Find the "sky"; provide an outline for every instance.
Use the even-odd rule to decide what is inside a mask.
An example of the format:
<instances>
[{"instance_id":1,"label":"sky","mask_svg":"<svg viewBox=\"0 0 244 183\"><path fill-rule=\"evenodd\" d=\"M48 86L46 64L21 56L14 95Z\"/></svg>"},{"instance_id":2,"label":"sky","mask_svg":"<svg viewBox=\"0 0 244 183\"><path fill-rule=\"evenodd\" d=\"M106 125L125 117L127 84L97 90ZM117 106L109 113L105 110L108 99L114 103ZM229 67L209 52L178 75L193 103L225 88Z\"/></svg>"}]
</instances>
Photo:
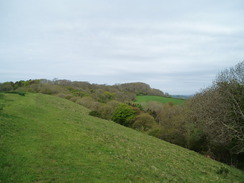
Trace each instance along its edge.
<instances>
[{"instance_id":1,"label":"sky","mask_svg":"<svg viewBox=\"0 0 244 183\"><path fill-rule=\"evenodd\" d=\"M220 71L233 66L244 60L244 0L238 0L127 0L0 0L0 82L34 79L66 79L74 81L87 81L91 83L114 85L113 84L133 82L145 82L153 88L159 89L170 94L177 94L188 95L193 94L210 85Z\"/></svg>"}]
</instances>

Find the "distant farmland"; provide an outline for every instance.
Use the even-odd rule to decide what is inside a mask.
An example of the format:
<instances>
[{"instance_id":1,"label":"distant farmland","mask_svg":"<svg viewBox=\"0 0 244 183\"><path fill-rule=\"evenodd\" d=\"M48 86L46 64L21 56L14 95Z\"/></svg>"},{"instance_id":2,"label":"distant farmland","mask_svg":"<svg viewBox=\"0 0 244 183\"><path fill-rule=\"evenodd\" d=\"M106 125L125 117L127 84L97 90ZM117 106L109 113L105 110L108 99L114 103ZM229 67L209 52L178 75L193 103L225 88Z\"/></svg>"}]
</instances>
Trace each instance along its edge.
<instances>
[{"instance_id":1,"label":"distant farmland","mask_svg":"<svg viewBox=\"0 0 244 183\"><path fill-rule=\"evenodd\" d=\"M172 103L178 105L184 103L185 101L184 99L180 99L167 97L155 96L137 96L136 98L136 102L138 103L147 102L151 102L151 101L163 103Z\"/></svg>"}]
</instances>

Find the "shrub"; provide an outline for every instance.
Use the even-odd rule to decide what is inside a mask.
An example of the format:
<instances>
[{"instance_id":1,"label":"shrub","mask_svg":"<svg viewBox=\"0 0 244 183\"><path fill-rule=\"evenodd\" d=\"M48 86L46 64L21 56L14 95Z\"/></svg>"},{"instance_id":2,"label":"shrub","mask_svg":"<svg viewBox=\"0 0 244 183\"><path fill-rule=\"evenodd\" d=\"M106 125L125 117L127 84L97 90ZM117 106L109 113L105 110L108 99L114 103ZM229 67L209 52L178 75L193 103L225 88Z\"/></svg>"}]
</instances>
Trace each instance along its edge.
<instances>
[{"instance_id":1,"label":"shrub","mask_svg":"<svg viewBox=\"0 0 244 183\"><path fill-rule=\"evenodd\" d=\"M99 102L95 101L92 97L88 96L84 96L86 97L83 97L77 100L76 103L84 106L85 107L86 107L92 110L96 110L96 111L98 110Z\"/></svg>"},{"instance_id":2,"label":"shrub","mask_svg":"<svg viewBox=\"0 0 244 183\"><path fill-rule=\"evenodd\" d=\"M69 100L75 103L81 98L76 96L71 96L73 97L69 98Z\"/></svg>"},{"instance_id":3,"label":"shrub","mask_svg":"<svg viewBox=\"0 0 244 183\"><path fill-rule=\"evenodd\" d=\"M157 138L160 138L161 140L161 136L163 133L163 129L160 127L156 128L155 128L150 131L149 131L148 135L153 136Z\"/></svg>"},{"instance_id":4,"label":"shrub","mask_svg":"<svg viewBox=\"0 0 244 183\"><path fill-rule=\"evenodd\" d=\"M71 100L73 96L71 94L65 93L59 93L55 95L61 98L64 98L68 100L70 100L74 102L76 102L76 100Z\"/></svg>"},{"instance_id":5,"label":"shrub","mask_svg":"<svg viewBox=\"0 0 244 183\"><path fill-rule=\"evenodd\" d=\"M92 116L101 118L101 114L97 111L90 111L89 114L90 115Z\"/></svg>"},{"instance_id":6,"label":"shrub","mask_svg":"<svg viewBox=\"0 0 244 183\"><path fill-rule=\"evenodd\" d=\"M102 103L101 102L97 110L101 115L101 118L109 120L111 120L113 114L115 110L119 104L119 102L115 101L110 101L106 103L107 104Z\"/></svg>"},{"instance_id":7,"label":"shrub","mask_svg":"<svg viewBox=\"0 0 244 183\"><path fill-rule=\"evenodd\" d=\"M25 92L15 91L10 91L12 92L8 92L6 93L13 94L17 94L21 96L25 96L26 93Z\"/></svg>"},{"instance_id":8,"label":"shrub","mask_svg":"<svg viewBox=\"0 0 244 183\"><path fill-rule=\"evenodd\" d=\"M191 123L185 125L186 130L184 135L186 143L185 146L187 148L198 152L202 152L207 151L207 141L206 136L203 132L203 131L198 128L195 124Z\"/></svg>"},{"instance_id":9,"label":"shrub","mask_svg":"<svg viewBox=\"0 0 244 183\"><path fill-rule=\"evenodd\" d=\"M115 121L115 122L125 126L131 126L134 121L135 115L136 112L134 111L132 107L126 104L122 104L118 105L118 106L114 112L112 116L112 120Z\"/></svg>"},{"instance_id":10,"label":"shrub","mask_svg":"<svg viewBox=\"0 0 244 183\"><path fill-rule=\"evenodd\" d=\"M132 126L134 128L138 130L147 131L150 129L152 129L155 125L156 127L156 123L153 117L147 113L143 113L139 114L137 117L136 115L135 121Z\"/></svg>"}]
</instances>

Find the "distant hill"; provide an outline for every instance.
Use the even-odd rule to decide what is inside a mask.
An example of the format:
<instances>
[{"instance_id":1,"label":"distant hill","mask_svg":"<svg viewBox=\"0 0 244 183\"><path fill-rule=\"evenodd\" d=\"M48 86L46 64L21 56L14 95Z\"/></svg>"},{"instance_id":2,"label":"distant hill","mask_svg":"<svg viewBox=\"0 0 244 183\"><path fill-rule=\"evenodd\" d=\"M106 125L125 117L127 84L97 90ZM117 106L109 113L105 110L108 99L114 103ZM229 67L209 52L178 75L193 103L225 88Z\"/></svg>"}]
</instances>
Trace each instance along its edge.
<instances>
[{"instance_id":1,"label":"distant hill","mask_svg":"<svg viewBox=\"0 0 244 183\"><path fill-rule=\"evenodd\" d=\"M186 99L192 98L194 95L169 95L173 98Z\"/></svg>"},{"instance_id":2,"label":"distant hill","mask_svg":"<svg viewBox=\"0 0 244 183\"><path fill-rule=\"evenodd\" d=\"M137 96L136 98L136 102L139 103L145 102L149 102L154 101L152 102L166 103L181 104L185 102L185 100L183 99L169 97L153 96Z\"/></svg>"},{"instance_id":3,"label":"distant hill","mask_svg":"<svg viewBox=\"0 0 244 183\"><path fill-rule=\"evenodd\" d=\"M27 183L33 182L38 183L86 182L93 183L102 182L106 183L143 182L147 183L152 182L215 182L243 182L244 178L243 172L239 170L221 163L217 162L191 151L144 134L109 121L93 117L88 115L89 110L79 105L67 100L53 96L48 95L27 93L26 95L0 93L0 182Z\"/></svg>"},{"instance_id":4,"label":"distant hill","mask_svg":"<svg viewBox=\"0 0 244 183\"><path fill-rule=\"evenodd\" d=\"M0 83L0 92L15 91L23 91L41 93L45 94L58 95L64 98L69 99L73 97L79 97L88 96L99 102L105 103L109 100L116 100L122 102L126 102L134 100L137 95L142 95L165 96L169 95L158 89L151 88L148 84L140 82L129 83L117 84L113 85L97 84L92 84L88 82L81 81L59 80L55 80L37 79L35 80L20 81L14 82L10 82Z\"/></svg>"}]
</instances>

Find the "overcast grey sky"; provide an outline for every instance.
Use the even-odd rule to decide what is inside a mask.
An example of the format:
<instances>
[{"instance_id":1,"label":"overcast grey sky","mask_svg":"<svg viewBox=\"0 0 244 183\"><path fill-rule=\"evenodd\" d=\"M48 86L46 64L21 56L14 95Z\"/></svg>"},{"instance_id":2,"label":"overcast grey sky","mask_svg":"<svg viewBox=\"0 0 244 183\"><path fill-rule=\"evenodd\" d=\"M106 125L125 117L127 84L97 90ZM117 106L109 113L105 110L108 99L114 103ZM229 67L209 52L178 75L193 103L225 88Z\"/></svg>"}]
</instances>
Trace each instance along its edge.
<instances>
[{"instance_id":1,"label":"overcast grey sky","mask_svg":"<svg viewBox=\"0 0 244 183\"><path fill-rule=\"evenodd\" d=\"M48 79L65 79L104 84L112 84L138 81L148 83L151 87L160 89L171 94L193 94L201 89L210 85L219 71L235 65L244 59L244 0L136 0L0 0L0 82L43 78Z\"/></svg>"}]
</instances>

